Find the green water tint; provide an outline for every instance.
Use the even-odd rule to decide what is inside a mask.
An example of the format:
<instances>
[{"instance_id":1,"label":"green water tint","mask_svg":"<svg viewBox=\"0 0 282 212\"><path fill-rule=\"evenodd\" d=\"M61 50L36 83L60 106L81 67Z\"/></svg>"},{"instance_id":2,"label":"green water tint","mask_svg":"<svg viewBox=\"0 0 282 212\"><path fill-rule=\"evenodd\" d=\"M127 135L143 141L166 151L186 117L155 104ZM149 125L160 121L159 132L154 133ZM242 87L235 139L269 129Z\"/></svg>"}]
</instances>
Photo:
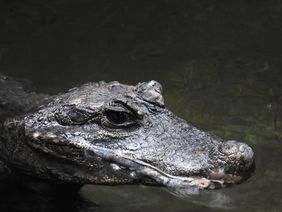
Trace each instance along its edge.
<instances>
[{"instance_id":1,"label":"green water tint","mask_svg":"<svg viewBox=\"0 0 282 212\"><path fill-rule=\"evenodd\" d=\"M197 127L215 134L226 139L233 139L246 142L254 149L256 160L256 173L247 181L232 187L205 192L198 196L192 196L184 192L172 191L157 187L131 186L118 186L114 187L86 185L79 193L84 197L100 204L96 211L217 211L221 210L238 211L282 211L282 167L280 162L282 153L282 48L281 44L282 30L282 7L280 1L169 1L129 1L83 1L79 3L71 0L43 1L39 4L39 0L31 0L27 2L17 1L6 1L0 8L3 20L0 24L0 70L13 76L30 78L42 92L58 93L76 85L89 81L104 81L118 80L124 83L132 84L153 79L161 82L163 86L166 106L175 113Z\"/></svg>"},{"instance_id":2,"label":"green water tint","mask_svg":"<svg viewBox=\"0 0 282 212\"><path fill-rule=\"evenodd\" d=\"M252 143L258 143L256 140L262 137L281 138L282 126L282 78L279 72L280 69L267 61L261 61L237 59L222 59L202 60L191 62L183 68L183 70L176 73L168 83L169 88L165 94L166 100L170 102L169 106L187 120L205 128L211 127L212 131L223 137L232 137L245 140Z\"/></svg>"}]
</instances>

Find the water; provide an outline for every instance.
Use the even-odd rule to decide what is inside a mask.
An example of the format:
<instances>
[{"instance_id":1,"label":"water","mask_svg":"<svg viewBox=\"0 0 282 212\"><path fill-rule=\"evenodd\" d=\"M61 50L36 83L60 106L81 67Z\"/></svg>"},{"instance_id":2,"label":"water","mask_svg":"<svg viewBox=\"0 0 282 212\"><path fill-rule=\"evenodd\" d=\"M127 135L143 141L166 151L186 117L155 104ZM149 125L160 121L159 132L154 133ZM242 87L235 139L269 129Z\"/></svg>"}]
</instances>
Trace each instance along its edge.
<instances>
[{"instance_id":1,"label":"water","mask_svg":"<svg viewBox=\"0 0 282 212\"><path fill-rule=\"evenodd\" d=\"M116 80L130 84L155 79L164 85L166 106L179 116L196 126L224 138L242 140L254 148L257 168L255 175L242 184L228 188L206 192L198 196L190 195L157 187L133 186L98 186L88 185L83 187L80 192L81 196L99 204L97 211L223 211L282 211L282 167L280 163L282 152L282 81L281 38L282 4L278 1L237 1L232 3L217 1L125 1L82 1L78 4L74 1L30 1L24 3L20 1L2 1L0 9L0 70L17 77L24 77L32 80L40 92L57 93L84 82L103 80L107 81Z\"/></svg>"}]
</instances>

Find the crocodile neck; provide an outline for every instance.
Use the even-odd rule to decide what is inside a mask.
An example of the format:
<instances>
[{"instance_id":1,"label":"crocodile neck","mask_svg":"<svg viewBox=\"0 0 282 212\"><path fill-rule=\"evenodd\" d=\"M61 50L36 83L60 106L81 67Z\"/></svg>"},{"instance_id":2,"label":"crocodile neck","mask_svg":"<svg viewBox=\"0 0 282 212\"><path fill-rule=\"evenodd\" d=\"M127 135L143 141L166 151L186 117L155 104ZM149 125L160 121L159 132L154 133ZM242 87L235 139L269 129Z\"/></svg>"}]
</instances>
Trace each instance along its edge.
<instances>
[{"instance_id":1,"label":"crocodile neck","mask_svg":"<svg viewBox=\"0 0 282 212\"><path fill-rule=\"evenodd\" d=\"M32 90L32 86L26 81L19 80L0 74L0 122L4 122L8 118L17 117L32 111L37 108L41 105L46 103L51 100L50 96L43 94L37 94Z\"/></svg>"}]
</instances>

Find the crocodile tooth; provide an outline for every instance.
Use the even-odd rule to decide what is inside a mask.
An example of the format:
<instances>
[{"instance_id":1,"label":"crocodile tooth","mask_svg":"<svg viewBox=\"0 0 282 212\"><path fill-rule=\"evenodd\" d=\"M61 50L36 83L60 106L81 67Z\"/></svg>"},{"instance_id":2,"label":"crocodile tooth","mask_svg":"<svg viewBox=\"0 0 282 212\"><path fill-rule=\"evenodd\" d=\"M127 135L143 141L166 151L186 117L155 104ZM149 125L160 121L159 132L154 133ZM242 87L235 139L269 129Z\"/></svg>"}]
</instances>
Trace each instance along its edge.
<instances>
[{"instance_id":1,"label":"crocodile tooth","mask_svg":"<svg viewBox=\"0 0 282 212\"><path fill-rule=\"evenodd\" d=\"M33 138L36 139L41 135L39 132L34 132L33 134Z\"/></svg>"},{"instance_id":2,"label":"crocodile tooth","mask_svg":"<svg viewBox=\"0 0 282 212\"><path fill-rule=\"evenodd\" d=\"M118 165L114 163L112 163L109 165L113 168L112 169L116 171L121 170L121 167Z\"/></svg>"},{"instance_id":3,"label":"crocodile tooth","mask_svg":"<svg viewBox=\"0 0 282 212\"><path fill-rule=\"evenodd\" d=\"M130 174L131 179L132 178L136 178L137 174L135 171L132 171Z\"/></svg>"}]
</instances>

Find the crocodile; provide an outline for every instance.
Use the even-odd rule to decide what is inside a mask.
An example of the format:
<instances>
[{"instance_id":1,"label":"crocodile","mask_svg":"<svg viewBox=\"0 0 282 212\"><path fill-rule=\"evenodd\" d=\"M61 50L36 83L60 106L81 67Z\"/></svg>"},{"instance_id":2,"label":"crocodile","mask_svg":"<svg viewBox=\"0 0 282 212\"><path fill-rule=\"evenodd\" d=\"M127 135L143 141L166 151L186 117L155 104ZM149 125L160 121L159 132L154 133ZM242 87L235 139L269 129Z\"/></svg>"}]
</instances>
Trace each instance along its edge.
<instances>
[{"instance_id":1,"label":"crocodile","mask_svg":"<svg viewBox=\"0 0 282 212\"><path fill-rule=\"evenodd\" d=\"M50 181L78 184L104 184L108 185L125 184L140 184L157 185L177 188L192 189L196 191L221 187L242 182L250 176L254 169L254 152L246 143L233 140L224 140L216 136L198 129L175 115L165 107L162 86L158 81L153 81L139 83L135 86L122 84L116 81L110 82L90 82L56 95L37 94L28 83L0 74L0 162L0 176L9 178L9 173L19 173Z\"/></svg>"}]
</instances>

